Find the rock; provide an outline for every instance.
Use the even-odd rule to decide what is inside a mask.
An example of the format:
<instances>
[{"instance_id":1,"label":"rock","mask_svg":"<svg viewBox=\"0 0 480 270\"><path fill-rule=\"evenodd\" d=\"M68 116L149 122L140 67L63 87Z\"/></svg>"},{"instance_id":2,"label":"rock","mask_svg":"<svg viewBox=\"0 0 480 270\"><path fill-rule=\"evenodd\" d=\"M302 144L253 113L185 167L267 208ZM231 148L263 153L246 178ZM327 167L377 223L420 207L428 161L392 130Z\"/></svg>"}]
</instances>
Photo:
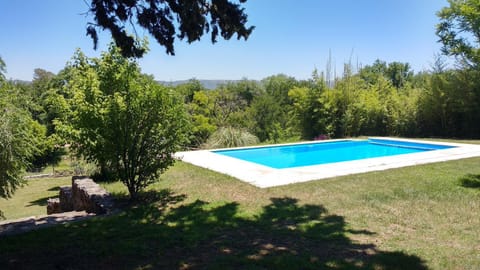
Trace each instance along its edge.
<instances>
[{"instance_id":1,"label":"rock","mask_svg":"<svg viewBox=\"0 0 480 270\"><path fill-rule=\"evenodd\" d=\"M27 230L28 229L25 229L30 227L35 226L35 217L25 217L27 218L16 219L18 220L13 220L1 221L0 224L0 236L4 234L7 234L12 231L18 232L22 232Z\"/></svg>"},{"instance_id":2,"label":"rock","mask_svg":"<svg viewBox=\"0 0 480 270\"><path fill-rule=\"evenodd\" d=\"M82 176L74 175L76 176L72 176L72 187L73 185L75 180L85 179L89 179L89 177L87 176Z\"/></svg>"},{"instance_id":3,"label":"rock","mask_svg":"<svg viewBox=\"0 0 480 270\"><path fill-rule=\"evenodd\" d=\"M52 198L47 200L47 213L48 215L57 213L61 213L62 211L60 205L60 199L58 198Z\"/></svg>"},{"instance_id":4,"label":"rock","mask_svg":"<svg viewBox=\"0 0 480 270\"><path fill-rule=\"evenodd\" d=\"M11 235L22 233L40 228L48 227L59 224L64 224L70 222L78 221L83 220L95 216L95 214L89 214L84 211L80 212L75 212L71 211L73 212L68 212L49 215L37 217L31 217L14 220L0 221L0 240L2 236Z\"/></svg>"},{"instance_id":5,"label":"rock","mask_svg":"<svg viewBox=\"0 0 480 270\"><path fill-rule=\"evenodd\" d=\"M72 187L66 186L60 187L60 199L50 199L47 206L47 214L75 211L85 211L88 213L103 214L112 213L114 205L112 197L108 192L91 179L83 176L72 176Z\"/></svg>"},{"instance_id":6,"label":"rock","mask_svg":"<svg viewBox=\"0 0 480 270\"><path fill-rule=\"evenodd\" d=\"M73 206L72 191L72 187L70 186L63 186L61 187L60 188L59 198L60 200L60 207L62 211L62 212L66 212L73 211Z\"/></svg>"},{"instance_id":7,"label":"rock","mask_svg":"<svg viewBox=\"0 0 480 270\"><path fill-rule=\"evenodd\" d=\"M108 212L112 209L113 205L113 201L110 194L91 179L87 178L82 178L80 179L74 179L72 187L72 199L73 209L76 211L80 211L84 210L88 213L104 214Z\"/></svg>"}]
</instances>

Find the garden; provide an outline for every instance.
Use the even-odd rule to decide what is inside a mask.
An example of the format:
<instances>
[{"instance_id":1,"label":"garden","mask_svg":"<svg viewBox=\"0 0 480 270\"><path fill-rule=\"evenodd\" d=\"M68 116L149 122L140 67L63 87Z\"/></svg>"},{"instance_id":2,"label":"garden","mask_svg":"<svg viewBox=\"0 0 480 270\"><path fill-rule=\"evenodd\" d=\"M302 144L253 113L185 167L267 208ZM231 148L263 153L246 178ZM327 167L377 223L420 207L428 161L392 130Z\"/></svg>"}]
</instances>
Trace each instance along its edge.
<instances>
[{"instance_id":1,"label":"garden","mask_svg":"<svg viewBox=\"0 0 480 270\"><path fill-rule=\"evenodd\" d=\"M228 176L176 160L173 154L179 151L369 136L387 136L459 143L480 144L480 65L478 43L462 37L465 32L477 35L478 5L472 1L451 0L438 14L437 34L443 47L430 69L415 73L408 63L377 60L361 67L346 61L342 74L332 74L331 58L325 72L314 69L310 78L301 80L280 73L260 80L244 79L222 83L211 89L194 79L176 86L163 84L141 70L138 58L148 51L148 42L129 36L122 26L129 18L144 28L173 56L174 36L193 42L212 28L212 43L220 36L228 40L235 34L246 40L255 27L246 27L247 17L241 5L223 1L191 1L203 7L190 9L195 16L184 16L185 6L172 1L93 1L89 11L97 22L88 24L86 33L98 44L97 30L111 30L113 41L99 57L88 57L79 49L57 74L38 68L31 83L5 78L6 64L0 57L0 218L11 220L45 214L49 198L57 196L61 186L70 185L72 175L88 175L112 195L117 209L113 212L15 234L0 234L0 265L8 269L480 269L480 254L480 158L476 157L330 178L262 189ZM196 29L193 20L204 20ZM203 19L209 14L215 18L208 22Z\"/></svg>"}]
</instances>

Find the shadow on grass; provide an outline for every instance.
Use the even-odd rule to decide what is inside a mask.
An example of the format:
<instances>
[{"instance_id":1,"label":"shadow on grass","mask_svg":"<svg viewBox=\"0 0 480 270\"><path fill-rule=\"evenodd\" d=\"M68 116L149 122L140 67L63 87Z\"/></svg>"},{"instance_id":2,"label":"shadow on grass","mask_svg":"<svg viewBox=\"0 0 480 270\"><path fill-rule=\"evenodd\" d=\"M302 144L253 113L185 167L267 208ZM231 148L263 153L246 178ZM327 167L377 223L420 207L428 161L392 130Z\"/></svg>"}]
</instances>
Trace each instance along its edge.
<instances>
[{"instance_id":1,"label":"shadow on grass","mask_svg":"<svg viewBox=\"0 0 480 270\"><path fill-rule=\"evenodd\" d=\"M480 174L477 175L473 174L467 174L459 179L459 182L461 186L468 188L480 188Z\"/></svg>"},{"instance_id":2,"label":"shadow on grass","mask_svg":"<svg viewBox=\"0 0 480 270\"><path fill-rule=\"evenodd\" d=\"M53 187L49 189L47 190L49 191L60 191L60 186L55 186L57 187Z\"/></svg>"},{"instance_id":3,"label":"shadow on grass","mask_svg":"<svg viewBox=\"0 0 480 270\"><path fill-rule=\"evenodd\" d=\"M374 244L360 244L351 240L347 234L373 234L375 232L348 230L343 216L330 214L322 205L300 205L295 198L274 198L254 217L243 217L239 210L239 205L234 202L219 205L202 201L178 204L186 197L167 191L162 191L157 194L150 194L152 201L144 205L136 205L117 215L89 220L36 231L21 235L6 237L0 241L0 264L11 268L30 269L233 269L427 269L421 258L401 252L391 252L379 250Z\"/></svg>"},{"instance_id":4,"label":"shadow on grass","mask_svg":"<svg viewBox=\"0 0 480 270\"><path fill-rule=\"evenodd\" d=\"M48 199L52 198L52 196L47 197L42 198L32 201L31 200L27 206L26 204L26 207L35 206L47 206L47 203Z\"/></svg>"}]
</instances>

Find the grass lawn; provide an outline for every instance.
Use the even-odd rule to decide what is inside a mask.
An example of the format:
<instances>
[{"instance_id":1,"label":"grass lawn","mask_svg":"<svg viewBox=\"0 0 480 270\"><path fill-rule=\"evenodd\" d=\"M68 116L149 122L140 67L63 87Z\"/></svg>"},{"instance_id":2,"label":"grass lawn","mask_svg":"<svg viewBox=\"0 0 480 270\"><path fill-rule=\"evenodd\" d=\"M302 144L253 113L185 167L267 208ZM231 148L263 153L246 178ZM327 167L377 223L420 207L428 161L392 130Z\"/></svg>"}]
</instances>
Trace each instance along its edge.
<instances>
[{"instance_id":1,"label":"grass lawn","mask_svg":"<svg viewBox=\"0 0 480 270\"><path fill-rule=\"evenodd\" d=\"M480 187L475 184L480 174L480 157L462 160L431 164L334 178L266 189L260 189L224 175L179 162L162 176L162 181L154 185L144 194L146 203L142 205L131 205L119 214L40 230L21 235L0 238L0 265L15 269L253 269L480 269ZM28 186L18 191L10 201L0 200L0 207L7 217L33 214L24 210L37 202L43 203L57 185L69 184L69 179L31 179ZM120 183L103 184L121 200L127 191ZM469 174L465 182L458 180Z\"/></svg>"},{"instance_id":2,"label":"grass lawn","mask_svg":"<svg viewBox=\"0 0 480 270\"><path fill-rule=\"evenodd\" d=\"M25 186L17 189L13 197L7 200L0 198L0 208L6 219L15 219L24 217L46 215L47 200L50 198L58 197L59 191L59 186L71 185L71 177L60 177L56 178L35 178L27 180Z\"/></svg>"}]
</instances>

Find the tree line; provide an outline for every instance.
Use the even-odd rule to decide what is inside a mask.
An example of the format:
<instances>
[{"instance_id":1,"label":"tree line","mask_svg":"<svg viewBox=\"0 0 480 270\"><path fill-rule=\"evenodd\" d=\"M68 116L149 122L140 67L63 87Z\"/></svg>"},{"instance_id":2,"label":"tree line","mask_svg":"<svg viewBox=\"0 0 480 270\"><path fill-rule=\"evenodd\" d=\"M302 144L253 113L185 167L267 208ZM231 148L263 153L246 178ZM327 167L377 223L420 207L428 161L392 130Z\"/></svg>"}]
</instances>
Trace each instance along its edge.
<instances>
[{"instance_id":1,"label":"tree line","mask_svg":"<svg viewBox=\"0 0 480 270\"><path fill-rule=\"evenodd\" d=\"M265 78L260 82L247 80L223 85L214 90L203 89L199 82L194 80L187 84L177 86L177 91L184 93L185 101L192 120L193 130L192 148L196 148L209 145L209 138L217 131L227 128L235 128L256 136L259 142L271 143L322 138L337 138L361 136L443 137L464 138L478 138L480 134L479 118L480 106L480 94L477 76L478 72L468 69L447 69L440 56L430 71L425 71L414 74L408 63L376 61L372 64L361 68L355 74L351 64L345 64L344 73L329 86L323 73L314 70L310 79L300 80L284 75L276 75Z\"/></svg>"}]
</instances>

